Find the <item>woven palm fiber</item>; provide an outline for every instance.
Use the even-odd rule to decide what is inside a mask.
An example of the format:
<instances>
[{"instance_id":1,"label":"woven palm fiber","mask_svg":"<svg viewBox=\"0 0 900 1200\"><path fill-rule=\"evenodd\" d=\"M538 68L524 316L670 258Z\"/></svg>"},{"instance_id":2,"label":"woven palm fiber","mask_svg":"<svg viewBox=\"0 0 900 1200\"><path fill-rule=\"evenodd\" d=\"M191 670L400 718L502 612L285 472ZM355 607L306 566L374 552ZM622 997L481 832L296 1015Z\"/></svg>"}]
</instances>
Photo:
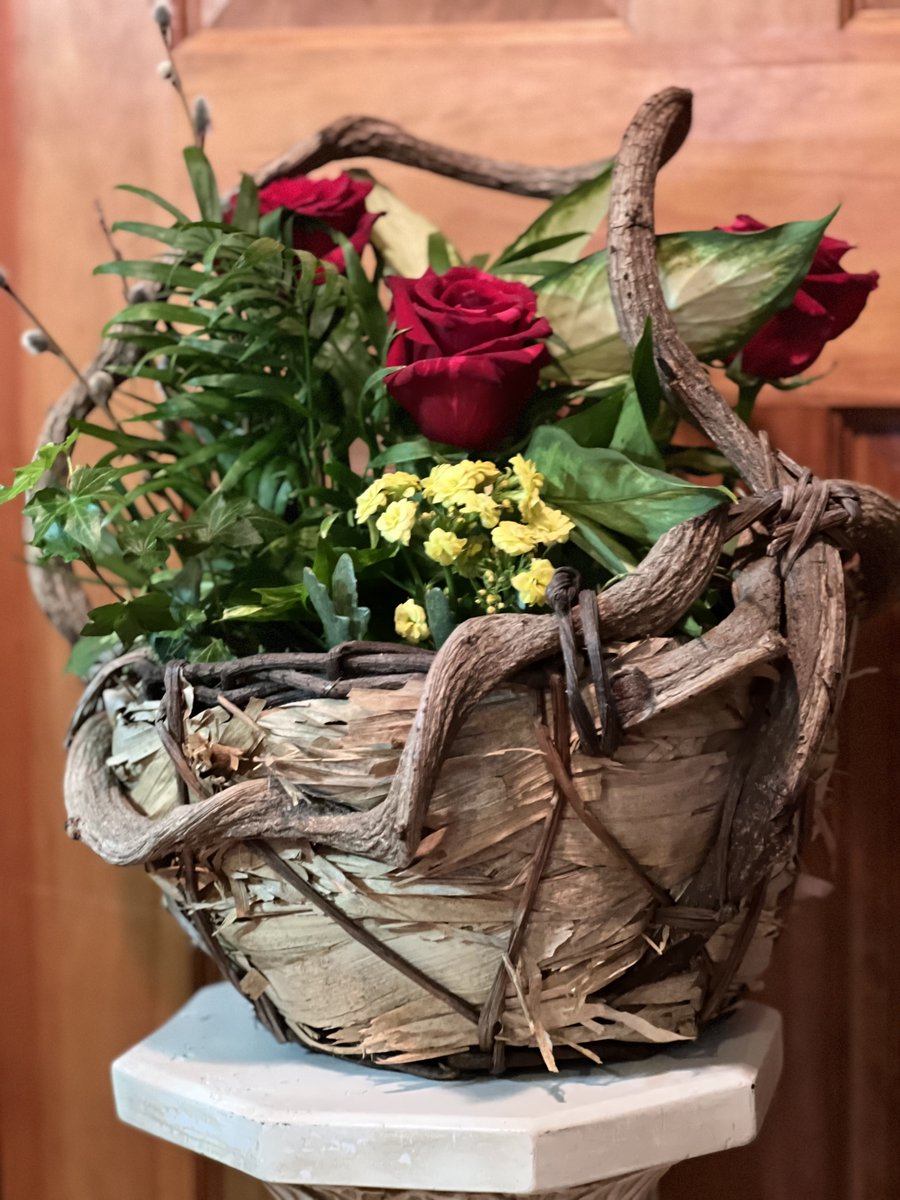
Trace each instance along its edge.
<instances>
[{"instance_id":1,"label":"woven palm fiber","mask_svg":"<svg viewBox=\"0 0 900 1200\"><path fill-rule=\"evenodd\" d=\"M736 503L677 526L659 541L635 571L597 595L562 568L553 579L550 615L508 614L467 620L436 655L395 645L350 643L323 654L266 655L220 664L155 664L138 651L107 665L91 680L73 721L66 780L69 833L113 864L145 863L170 905L276 1036L388 1067L437 1075L611 1057L693 1036L761 974L789 898L799 852L827 774L827 737L839 705L856 616L888 597L900 578L900 509L871 487L816 479L738 421L680 337L665 305L654 262L653 195L656 172L688 134L691 95L670 88L647 100L630 124L617 157L609 219L609 282L622 338L633 348L651 316L657 367L671 399L737 467L749 493ZM596 164L563 172L487 162L419 142L383 123L359 119L334 125L258 175L263 181L357 154L381 155L480 183L541 195L556 194L596 170ZM708 585L726 542L741 540L732 612L705 636L687 642L667 636ZM60 629L76 637L85 604L70 570L33 572L38 599ZM58 439L91 403L76 385L51 414L42 440ZM92 366L114 372L131 351L108 342Z\"/></svg>"}]
</instances>

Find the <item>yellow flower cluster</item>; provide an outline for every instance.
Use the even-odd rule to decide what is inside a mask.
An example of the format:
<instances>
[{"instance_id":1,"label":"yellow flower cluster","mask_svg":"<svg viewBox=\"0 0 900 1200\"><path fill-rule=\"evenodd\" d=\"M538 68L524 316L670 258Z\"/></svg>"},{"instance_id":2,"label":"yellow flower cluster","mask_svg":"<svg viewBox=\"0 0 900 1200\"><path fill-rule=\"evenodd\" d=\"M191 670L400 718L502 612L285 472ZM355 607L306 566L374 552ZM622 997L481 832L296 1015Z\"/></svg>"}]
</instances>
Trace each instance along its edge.
<instances>
[{"instance_id":1,"label":"yellow flower cluster","mask_svg":"<svg viewBox=\"0 0 900 1200\"><path fill-rule=\"evenodd\" d=\"M538 552L568 540L574 525L570 518L541 498L544 479L532 461L516 454L505 469L490 461L474 460L438 464L424 477L396 470L374 481L357 499L356 522L369 523L384 541L422 556L414 573L422 586L448 586L465 612L467 604L488 613L544 604L554 565ZM395 630L414 645L430 637L425 610L412 598L396 607ZM470 582L471 591L452 583L453 577ZM443 576L435 573L435 567L443 569Z\"/></svg>"}]
</instances>

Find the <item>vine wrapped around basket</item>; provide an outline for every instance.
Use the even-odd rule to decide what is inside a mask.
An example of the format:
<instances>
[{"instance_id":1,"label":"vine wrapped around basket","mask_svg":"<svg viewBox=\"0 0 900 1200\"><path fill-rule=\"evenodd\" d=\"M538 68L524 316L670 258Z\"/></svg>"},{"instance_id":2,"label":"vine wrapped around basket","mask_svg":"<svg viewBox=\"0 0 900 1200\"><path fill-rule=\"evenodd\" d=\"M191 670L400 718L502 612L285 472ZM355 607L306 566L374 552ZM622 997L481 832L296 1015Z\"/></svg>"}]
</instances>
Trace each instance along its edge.
<instances>
[{"instance_id":1,"label":"vine wrapped around basket","mask_svg":"<svg viewBox=\"0 0 900 1200\"><path fill-rule=\"evenodd\" d=\"M689 130L690 94L669 88L644 103L625 135L615 169L609 224L609 283L622 338L633 350L651 317L656 365L669 397L735 465L751 494L671 529L634 570L601 592L581 589L573 571L558 570L548 594L553 613L483 616L462 623L437 653L391 644L348 642L327 653L266 654L227 662L158 664L141 651L127 654L97 671L73 721L66 778L68 832L113 864L144 863L176 912L276 1036L339 1055L441 1075L579 1057L605 1061L625 1043L660 1043L692 1037L761 973L790 893L800 844L824 773L826 738L840 701L855 613L886 598L900 575L898 506L872 488L820 480L770 448L733 414L681 338L665 305L654 258L653 186L658 166L677 150ZM341 123L259 176L266 181L356 154L381 155L490 186L549 196L572 184L578 173L512 167L444 152L376 122ZM745 544L731 613L706 634L688 642L670 633L708 585L725 545L740 534ZM70 572L33 571L37 595L58 628L78 632L85 606ZM75 387L52 415L47 433L56 442L92 402L84 387ZM106 346L93 367L113 371L122 348ZM844 559L858 563L847 589Z\"/></svg>"}]
</instances>

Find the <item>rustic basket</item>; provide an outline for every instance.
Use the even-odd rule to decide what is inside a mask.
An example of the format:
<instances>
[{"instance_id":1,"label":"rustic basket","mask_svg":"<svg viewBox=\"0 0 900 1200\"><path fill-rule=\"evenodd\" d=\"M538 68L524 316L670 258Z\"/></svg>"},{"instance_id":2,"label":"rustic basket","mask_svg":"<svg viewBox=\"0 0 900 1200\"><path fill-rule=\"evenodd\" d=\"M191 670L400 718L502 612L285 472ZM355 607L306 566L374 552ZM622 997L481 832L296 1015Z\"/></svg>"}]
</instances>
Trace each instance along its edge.
<instances>
[{"instance_id":1,"label":"rustic basket","mask_svg":"<svg viewBox=\"0 0 900 1200\"><path fill-rule=\"evenodd\" d=\"M879 601L899 575L898 507L873 489L816 480L738 422L680 338L665 306L655 268L652 193L657 169L684 141L690 121L690 94L669 88L644 104L626 133L617 161L609 221L610 283L622 335L633 348L651 315L659 370L673 400L737 466L751 493L741 501L678 526L660 540L636 571L599 594L581 591L565 569L553 579L552 614L487 616L464 623L437 655L396 645L352 643L325 654L282 654L214 664L157 664L136 652L105 666L89 684L73 722L66 779L68 831L113 864L144 863L177 913L276 1036L342 1056L441 1075L584 1057L603 1061L626 1047L691 1038L761 973L777 932L823 768L823 747L840 699L850 643L848 609ZM596 164L564 171L492 163L423 143L384 123L360 119L339 123L258 175L260 183L355 155L382 156L485 185L542 197L561 193L596 171ZM684 642L669 633L709 583L725 543L740 535L744 543L732 613L705 637ZM61 631L77 637L86 607L71 572L33 570L37 597ZM77 386L55 408L44 437L58 438L92 403ZM113 371L132 351L107 343L92 368Z\"/></svg>"}]
</instances>

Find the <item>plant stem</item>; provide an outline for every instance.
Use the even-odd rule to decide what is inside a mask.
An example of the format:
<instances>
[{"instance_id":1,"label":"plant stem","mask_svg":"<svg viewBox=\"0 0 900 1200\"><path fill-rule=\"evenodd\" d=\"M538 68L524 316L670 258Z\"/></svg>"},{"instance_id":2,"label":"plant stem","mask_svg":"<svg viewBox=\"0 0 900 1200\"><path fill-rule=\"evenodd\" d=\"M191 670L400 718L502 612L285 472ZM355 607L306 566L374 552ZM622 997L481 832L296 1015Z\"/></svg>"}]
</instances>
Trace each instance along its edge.
<instances>
[{"instance_id":1,"label":"plant stem","mask_svg":"<svg viewBox=\"0 0 900 1200\"><path fill-rule=\"evenodd\" d=\"M177 64L174 58L171 36L171 29L162 29L161 34L171 68L171 83L178 96L184 110L191 131L194 144L202 149L202 139L198 133L191 108Z\"/></svg>"},{"instance_id":2,"label":"plant stem","mask_svg":"<svg viewBox=\"0 0 900 1200\"><path fill-rule=\"evenodd\" d=\"M116 261L123 262L123 256L116 243L105 217L105 213L99 200L95 200L95 208L101 230ZM129 285L127 277L121 276L120 278L124 298L127 304L129 301Z\"/></svg>"},{"instance_id":3,"label":"plant stem","mask_svg":"<svg viewBox=\"0 0 900 1200\"><path fill-rule=\"evenodd\" d=\"M738 400L735 410L737 416L746 424L750 422L757 397L762 388L765 384L765 380L754 380L750 382L743 382L739 384Z\"/></svg>"}]
</instances>

